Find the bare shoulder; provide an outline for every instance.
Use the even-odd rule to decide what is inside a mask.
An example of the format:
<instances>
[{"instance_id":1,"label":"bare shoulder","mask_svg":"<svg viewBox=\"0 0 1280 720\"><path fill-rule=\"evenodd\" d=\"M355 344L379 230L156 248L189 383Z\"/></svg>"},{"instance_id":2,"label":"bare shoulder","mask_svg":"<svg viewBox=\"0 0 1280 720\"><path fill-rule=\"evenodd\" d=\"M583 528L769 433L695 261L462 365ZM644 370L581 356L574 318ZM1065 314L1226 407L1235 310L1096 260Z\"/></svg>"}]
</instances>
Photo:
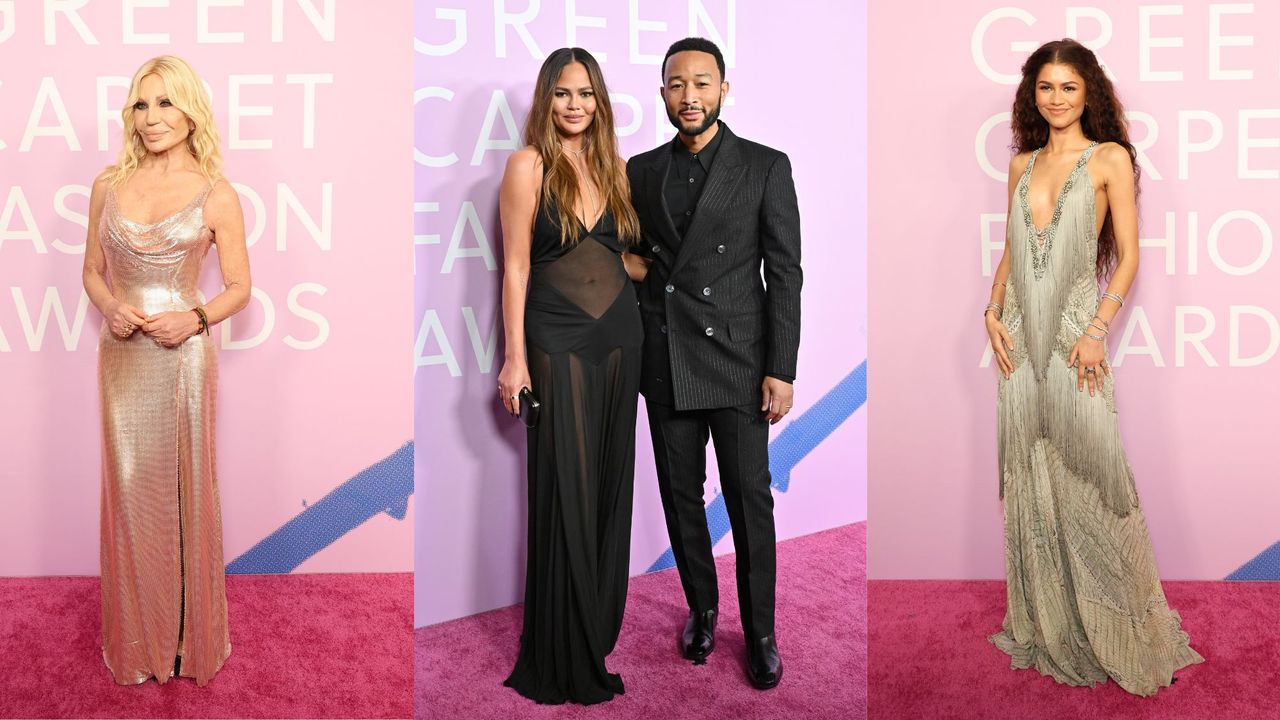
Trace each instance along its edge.
<instances>
[{"instance_id":1,"label":"bare shoulder","mask_svg":"<svg viewBox=\"0 0 1280 720\"><path fill-rule=\"evenodd\" d=\"M543 170L541 156L535 148L529 146L516 151L508 158L502 181L504 192L514 192L514 197L523 195L536 196L542 180Z\"/></svg>"},{"instance_id":2,"label":"bare shoulder","mask_svg":"<svg viewBox=\"0 0 1280 720\"><path fill-rule=\"evenodd\" d=\"M506 164L506 172L524 175L535 175L541 172L542 161L537 149L531 146L526 146L512 153Z\"/></svg>"},{"instance_id":3,"label":"bare shoulder","mask_svg":"<svg viewBox=\"0 0 1280 720\"><path fill-rule=\"evenodd\" d=\"M1094 156L1099 164L1110 170L1132 173L1133 163L1128 150L1121 144L1109 141L1099 144L1095 151Z\"/></svg>"},{"instance_id":4,"label":"bare shoulder","mask_svg":"<svg viewBox=\"0 0 1280 720\"><path fill-rule=\"evenodd\" d=\"M229 179L222 177L215 182L204 204L204 215L207 225L217 233L220 228L227 230L235 226L227 223L243 224L243 216L239 196Z\"/></svg>"},{"instance_id":5,"label":"bare shoulder","mask_svg":"<svg viewBox=\"0 0 1280 720\"><path fill-rule=\"evenodd\" d=\"M94 180L90 189L89 206L89 215L92 223L96 224L104 208L107 195L111 189L111 178L114 173L114 167L107 167Z\"/></svg>"},{"instance_id":6,"label":"bare shoulder","mask_svg":"<svg viewBox=\"0 0 1280 720\"><path fill-rule=\"evenodd\" d=\"M1009 173L1010 177L1020 176L1026 169L1032 156L1032 151L1019 152L1010 159Z\"/></svg>"},{"instance_id":7,"label":"bare shoulder","mask_svg":"<svg viewBox=\"0 0 1280 720\"><path fill-rule=\"evenodd\" d=\"M111 184L111 178L114 173L114 167L106 168L95 178L91 187L91 205L95 204L104 200L106 193L110 190Z\"/></svg>"},{"instance_id":8,"label":"bare shoulder","mask_svg":"<svg viewBox=\"0 0 1280 720\"><path fill-rule=\"evenodd\" d=\"M218 210L239 209L240 205L239 196L230 180L224 177L218 179L214 184L206 201L206 208Z\"/></svg>"}]
</instances>

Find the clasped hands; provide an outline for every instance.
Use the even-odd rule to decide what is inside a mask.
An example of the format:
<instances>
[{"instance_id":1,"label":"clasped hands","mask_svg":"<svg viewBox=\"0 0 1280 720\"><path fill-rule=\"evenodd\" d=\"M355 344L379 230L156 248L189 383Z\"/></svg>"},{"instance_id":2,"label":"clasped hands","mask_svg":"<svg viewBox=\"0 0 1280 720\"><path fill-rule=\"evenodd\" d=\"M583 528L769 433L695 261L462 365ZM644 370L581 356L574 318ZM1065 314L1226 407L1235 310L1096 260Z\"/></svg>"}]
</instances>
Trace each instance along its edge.
<instances>
[{"instance_id":1,"label":"clasped hands","mask_svg":"<svg viewBox=\"0 0 1280 720\"><path fill-rule=\"evenodd\" d=\"M122 339L130 337L135 331L140 331L150 336L157 345L168 348L176 347L192 336L200 332L201 326L199 316L193 311L167 311L144 316L135 308L118 300L109 313L109 326L112 333Z\"/></svg>"}]
</instances>

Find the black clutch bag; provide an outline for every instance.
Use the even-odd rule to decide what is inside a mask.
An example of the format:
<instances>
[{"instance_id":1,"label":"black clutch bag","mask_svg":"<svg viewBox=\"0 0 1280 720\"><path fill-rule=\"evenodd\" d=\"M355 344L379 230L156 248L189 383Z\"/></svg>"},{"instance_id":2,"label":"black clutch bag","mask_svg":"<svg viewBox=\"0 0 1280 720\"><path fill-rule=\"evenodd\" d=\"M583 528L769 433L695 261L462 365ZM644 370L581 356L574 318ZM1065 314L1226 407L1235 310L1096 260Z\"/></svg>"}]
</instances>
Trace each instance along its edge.
<instances>
[{"instance_id":1,"label":"black clutch bag","mask_svg":"<svg viewBox=\"0 0 1280 720\"><path fill-rule=\"evenodd\" d=\"M541 404L528 387L521 388L518 398L519 406L519 419L526 427L531 428L536 427L540 413Z\"/></svg>"}]
</instances>

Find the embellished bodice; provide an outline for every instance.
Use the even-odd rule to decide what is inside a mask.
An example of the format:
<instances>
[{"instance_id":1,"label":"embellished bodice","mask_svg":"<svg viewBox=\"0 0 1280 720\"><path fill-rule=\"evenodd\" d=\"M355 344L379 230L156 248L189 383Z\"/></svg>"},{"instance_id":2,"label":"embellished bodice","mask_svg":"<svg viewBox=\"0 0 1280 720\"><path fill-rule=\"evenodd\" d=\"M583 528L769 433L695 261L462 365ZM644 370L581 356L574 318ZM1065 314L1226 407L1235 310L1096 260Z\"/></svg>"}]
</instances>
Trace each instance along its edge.
<instances>
[{"instance_id":1,"label":"embellished bodice","mask_svg":"<svg viewBox=\"0 0 1280 720\"><path fill-rule=\"evenodd\" d=\"M112 293L117 299L139 309L144 315L173 310L185 310L200 304L197 292L197 285L203 261L213 240L213 234L205 224L203 206L214 185L209 184L180 210L154 223L141 223L124 216L119 209L115 188L108 189L99 227L99 235L111 280Z\"/></svg>"},{"instance_id":2,"label":"embellished bodice","mask_svg":"<svg viewBox=\"0 0 1280 720\"><path fill-rule=\"evenodd\" d=\"M1030 180L1040 149L1033 152L1015 190L1006 236L1012 264L1003 316L1006 326L1015 337L1015 363L1030 359L1037 377L1043 378L1050 356L1056 354L1066 357L1096 311L1098 299L1096 264L1098 234L1096 221L1095 190L1086 166L1097 145L1095 141L1082 153L1059 192L1052 217L1044 228L1037 228L1033 221L1028 197Z\"/></svg>"}]
</instances>

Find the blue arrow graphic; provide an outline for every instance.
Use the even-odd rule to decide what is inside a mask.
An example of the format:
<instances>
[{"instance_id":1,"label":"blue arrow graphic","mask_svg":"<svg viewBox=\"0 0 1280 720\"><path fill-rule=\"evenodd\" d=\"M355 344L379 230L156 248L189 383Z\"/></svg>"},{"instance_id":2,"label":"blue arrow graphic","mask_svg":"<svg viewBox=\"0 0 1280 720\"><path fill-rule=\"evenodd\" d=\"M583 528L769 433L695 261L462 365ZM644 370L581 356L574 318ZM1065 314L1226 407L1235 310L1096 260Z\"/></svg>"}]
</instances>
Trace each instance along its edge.
<instances>
[{"instance_id":1,"label":"blue arrow graphic","mask_svg":"<svg viewBox=\"0 0 1280 720\"><path fill-rule=\"evenodd\" d=\"M803 414L788 425L769 445L771 486L781 492L788 492L792 469L866 402L866 380L867 364L865 360ZM705 510L713 546L731 531L723 496L718 493ZM651 572L675 566L673 552L669 547L646 571Z\"/></svg>"},{"instance_id":2,"label":"blue arrow graphic","mask_svg":"<svg viewBox=\"0 0 1280 720\"><path fill-rule=\"evenodd\" d=\"M1225 580L1248 581L1271 581L1280 580L1280 542L1277 542L1227 576Z\"/></svg>"},{"instance_id":3,"label":"blue arrow graphic","mask_svg":"<svg viewBox=\"0 0 1280 720\"><path fill-rule=\"evenodd\" d=\"M390 455L347 480L227 565L226 573L287 573L352 530L383 511L395 519L404 520L407 513L408 498L413 492L413 442L408 442Z\"/></svg>"}]
</instances>

